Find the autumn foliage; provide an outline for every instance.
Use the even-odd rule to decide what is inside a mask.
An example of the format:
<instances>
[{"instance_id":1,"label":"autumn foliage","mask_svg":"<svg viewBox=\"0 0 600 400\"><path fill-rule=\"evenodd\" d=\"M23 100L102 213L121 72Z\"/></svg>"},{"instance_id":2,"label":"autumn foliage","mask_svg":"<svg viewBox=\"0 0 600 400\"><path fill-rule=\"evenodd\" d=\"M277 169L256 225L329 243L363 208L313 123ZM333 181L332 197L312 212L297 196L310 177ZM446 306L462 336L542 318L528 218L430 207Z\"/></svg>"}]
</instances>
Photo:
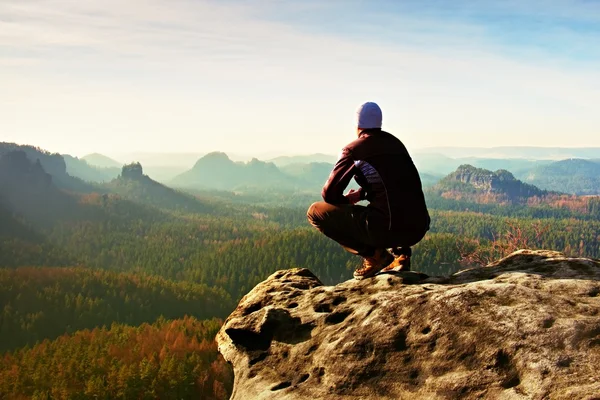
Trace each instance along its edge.
<instances>
[{"instance_id":1,"label":"autumn foliage","mask_svg":"<svg viewBox=\"0 0 600 400\"><path fill-rule=\"evenodd\" d=\"M220 320L200 321L190 316L177 320L160 319L152 325L145 324L135 327L115 323L109 328L100 328L79 331L71 335L64 335L53 341L45 341L32 347L5 354L0 359L0 399L80 399L84 398L113 399L228 399L234 378L232 371L219 354L213 339L221 324Z\"/></svg>"}]
</instances>

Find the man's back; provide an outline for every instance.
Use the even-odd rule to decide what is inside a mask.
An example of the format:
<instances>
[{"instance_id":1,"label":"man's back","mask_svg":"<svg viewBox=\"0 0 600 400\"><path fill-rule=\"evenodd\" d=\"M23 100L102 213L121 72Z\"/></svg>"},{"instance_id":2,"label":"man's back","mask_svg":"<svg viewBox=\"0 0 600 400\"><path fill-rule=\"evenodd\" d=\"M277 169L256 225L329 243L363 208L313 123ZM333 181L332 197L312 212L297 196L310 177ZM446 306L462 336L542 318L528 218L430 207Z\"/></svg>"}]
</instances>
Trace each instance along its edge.
<instances>
[{"instance_id":1,"label":"man's back","mask_svg":"<svg viewBox=\"0 0 600 400\"><path fill-rule=\"evenodd\" d=\"M359 107L356 113L356 123L358 138L343 149L342 153L322 191L323 201L312 203L307 212L307 218L312 225L324 234L336 241L348 251L363 257L363 265L355 270L353 275L357 280L373 276L381 270L398 268L406 270L410 268L411 247L422 240L429 228L430 221L418 173L404 145L394 136L381 130L382 122L382 111L376 103L366 102ZM343 193L353 177L361 187L358 191L353 190ZM355 203L366 199L370 204L366 207ZM392 255L387 249L392 249Z\"/></svg>"},{"instance_id":2,"label":"man's back","mask_svg":"<svg viewBox=\"0 0 600 400\"><path fill-rule=\"evenodd\" d=\"M381 214L382 218L373 218L371 223L378 224L379 228L392 231L401 230L413 230L417 232L425 232L429 226L429 218L418 173L411 158L402 142L394 136L379 129L369 129L361 132L360 137L345 147L323 191L324 198L335 197L344 190L349 181L348 176L353 176L366 193L366 198L369 202L369 207L378 210Z\"/></svg>"}]
</instances>

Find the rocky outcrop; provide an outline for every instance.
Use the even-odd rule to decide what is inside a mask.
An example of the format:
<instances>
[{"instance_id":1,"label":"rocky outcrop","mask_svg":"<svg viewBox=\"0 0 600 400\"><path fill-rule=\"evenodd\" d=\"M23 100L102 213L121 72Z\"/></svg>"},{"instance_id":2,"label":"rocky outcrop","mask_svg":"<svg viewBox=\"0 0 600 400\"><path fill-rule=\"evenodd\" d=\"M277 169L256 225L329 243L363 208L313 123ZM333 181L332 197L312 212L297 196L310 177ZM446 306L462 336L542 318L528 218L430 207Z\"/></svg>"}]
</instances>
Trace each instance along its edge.
<instances>
[{"instance_id":1,"label":"rocky outcrop","mask_svg":"<svg viewBox=\"0 0 600 400\"><path fill-rule=\"evenodd\" d=\"M540 197L549 193L536 187L516 179L513 174L506 170L498 170L494 172L485 169L477 168L467 164L460 166L453 172L440 181L436 186L437 190L443 193L445 191L460 191L468 193L472 192L477 193L491 193L506 196L509 200L514 201L523 200L535 196Z\"/></svg>"},{"instance_id":2,"label":"rocky outcrop","mask_svg":"<svg viewBox=\"0 0 600 400\"><path fill-rule=\"evenodd\" d=\"M143 168L139 162L135 162L130 164L124 165L122 168L121 177L127 179L136 180L140 180L144 179Z\"/></svg>"},{"instance_id":3,"label":"rocky outcrop","mask_svg":"<svg viewBox=\"0 0 600 400\"><path fill-rule=\"evenodd\" d=\"M51 153L36 147L25 145L19 145L14 143L0 142L0 156L12 152L24 152L31 163L39 163L43 168L45 172L51 175L56 181L68 177L66 170L66 164L61 154Z\"/></svg>"},{"instance_id":4,"label":"rocky outcrop","mask_svg":"<svg viewBox=\"0 0 600 400\"><path fill-rule=\"evenodd\" d=\"M487 267L464 271L447 278L431 278L412 272L383 274L363 281L352 280L327 288L307 269L295 269L276 272L245 296L217 335L220 353L234 366L235 382L232 399L342 399L346 398L467 399L597 399L600 393L600 262L591 260L568 258L557 252L523 250Z\"/></svg>"},{"instance_id":5,"label":"rocky outcrop","mask_svg":"<svg viewBox=\"0 0 600 400\"><path fill-rule=\"evenodd\" d=\"M467 184L472 185L474 188L489 191L497 190L499 180L495 174L491 171L474 167L470 165L460 165L456 171L449 175L450 179Z\"/></svg>"},{"instance_id":6,"label":"rocky outcrop","mask_svg":"<svg viewBox=\"0 0 600 400\"><path fill-rule=\"evenodd\" d=\"M35 162L31 162L24 151L16 150L18 151L8 152L0 156L0 187L5 190L15 185L22 185L25 181L30 187L45 189L52 184L52 179L51 175L46 173L38 158Z\"/></svg>"}]
</instances>

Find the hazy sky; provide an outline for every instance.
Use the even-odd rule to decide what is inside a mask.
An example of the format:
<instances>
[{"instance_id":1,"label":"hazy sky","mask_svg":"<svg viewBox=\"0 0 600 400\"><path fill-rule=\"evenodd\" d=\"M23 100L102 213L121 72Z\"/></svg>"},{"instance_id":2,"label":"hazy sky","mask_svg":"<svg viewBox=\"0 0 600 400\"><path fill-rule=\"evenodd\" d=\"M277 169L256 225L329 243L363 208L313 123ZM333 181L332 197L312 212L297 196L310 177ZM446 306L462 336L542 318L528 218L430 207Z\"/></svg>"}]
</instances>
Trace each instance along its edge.
<instances>
[{"instance_id":1,"label":"hazy sky","mask_svg":"<svg viewBox=\"0 0 600 400\"><path fill-rule=\"evenodd\" d=\"M446 0L435 1L283 0L0 0L0 140L37 145L51 150L80 156L93 151L111 154L136 151L153 152L204 152L220 150L241 154L338 152L354 135L354 110L363 101L378 101L384 112L384 127L402 139L410 149L431 146L494 146L499 145L600 146L600 1Z\"/></svg>"}]
</instances>

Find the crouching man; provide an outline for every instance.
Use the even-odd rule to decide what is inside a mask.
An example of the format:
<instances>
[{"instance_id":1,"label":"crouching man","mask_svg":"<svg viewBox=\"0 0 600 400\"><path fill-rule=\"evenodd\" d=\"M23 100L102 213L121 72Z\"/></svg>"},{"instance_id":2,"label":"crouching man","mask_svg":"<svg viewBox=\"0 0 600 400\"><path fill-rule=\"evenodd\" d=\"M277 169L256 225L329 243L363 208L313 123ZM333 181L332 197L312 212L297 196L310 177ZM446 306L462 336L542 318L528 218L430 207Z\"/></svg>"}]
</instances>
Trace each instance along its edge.
<instances>
[{"instance_id":1,"label":"crouching man","mask_svg":"<svg viewBox=\"0 0 600 400\"><path fill-rule=\"evenodd\" d=\"M363 265L354 272L355 279L368 278L383 270L399 269L410 270L411 247L420 241L429 229L430 221L419 176L411 158L402 142L394 136L382 130L382 111L376 103L366 102L357 109L357 132L358 138L344 148L322 191L323 201L312 204L307 213L308 221L326 236L336 241L348 251L364 258ZM345 196L345 190L353 177L361 189L349 191ZM355 205L362 200L368 200L368 206Z\"/></svg>"}]
</instances>

